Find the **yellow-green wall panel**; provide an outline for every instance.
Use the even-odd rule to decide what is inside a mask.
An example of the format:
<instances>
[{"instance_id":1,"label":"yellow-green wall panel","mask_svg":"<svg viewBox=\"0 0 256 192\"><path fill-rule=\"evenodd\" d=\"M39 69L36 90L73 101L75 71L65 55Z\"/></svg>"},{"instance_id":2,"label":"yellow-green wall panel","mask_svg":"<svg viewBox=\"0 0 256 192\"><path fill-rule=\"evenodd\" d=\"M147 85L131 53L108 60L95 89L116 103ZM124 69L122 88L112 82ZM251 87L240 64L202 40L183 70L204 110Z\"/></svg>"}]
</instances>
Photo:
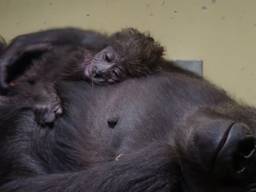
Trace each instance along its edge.
<instances>
[{"instance_id":1,"label":"yellow-green wall panel","mask_svg":"<svg viewBox=\"0 0 256 192\"><path fill-rule=\"evenodd\" d=\"M158 40L165 46L167 51L166 56L171 59L204 59L204 75L216 84L224 88L231 93L234 97L250 104L256 105L256 88L253 86L256 81L256 4L256 0L71 0L0 0L0 33L8 40L19 34L52 27L69 26L75 26L94 29L108 32L112 32L122 28L132 26L144 31L150 31L154 37Z\"/></svg>"}]
</instances>

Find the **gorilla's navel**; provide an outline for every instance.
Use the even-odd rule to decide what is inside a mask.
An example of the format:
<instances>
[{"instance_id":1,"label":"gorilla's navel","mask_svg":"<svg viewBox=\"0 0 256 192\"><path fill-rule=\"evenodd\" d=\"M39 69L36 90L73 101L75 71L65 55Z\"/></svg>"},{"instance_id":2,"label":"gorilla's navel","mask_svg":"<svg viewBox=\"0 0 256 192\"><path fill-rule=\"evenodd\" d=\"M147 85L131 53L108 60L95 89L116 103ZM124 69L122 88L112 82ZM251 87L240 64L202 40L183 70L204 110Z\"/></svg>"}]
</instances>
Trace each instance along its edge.
<instances>
[{"instance_id":1,"label":"gorilla's navel","mask_svg":"<svg viewBox=\"0 0 256 192\"><path fill-rule=\"evenodd\" d=\"M115 128L118 122L119 118L120 117L111 117L113 118L109 118L107 121L108 127L113 129L114 128Z\"/></svg>"}]
</instances>

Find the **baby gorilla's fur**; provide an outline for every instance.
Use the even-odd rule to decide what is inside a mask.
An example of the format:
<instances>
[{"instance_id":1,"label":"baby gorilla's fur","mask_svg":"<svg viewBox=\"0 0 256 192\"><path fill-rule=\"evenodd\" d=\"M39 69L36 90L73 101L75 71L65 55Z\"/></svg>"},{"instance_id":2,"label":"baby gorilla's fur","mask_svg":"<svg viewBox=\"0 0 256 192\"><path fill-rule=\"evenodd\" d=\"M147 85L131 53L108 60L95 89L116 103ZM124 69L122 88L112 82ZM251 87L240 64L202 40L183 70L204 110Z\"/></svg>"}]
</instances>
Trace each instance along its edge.
<instances>
[{"instance_id":1,"label":"baby gorilla's fur","mask_svg":"<svg viewBox=\"0 0 256 192\"><path fill-rule=\"evenodd\" d=\"M16 78L9 82L10 93L15 95L10 97L9 102L14 102L24 108L31 108L35 111L37 120L41 124L52 123L55 119L57 114L61 114L63 112L60 99L55 89L55 84L61 80L88 80L95 84L108 84L122 81L131 77L140 77L155 72L158 68L162 60L164 49L148 35L141 33L135 29L129 28L113 34L107 38L107 45L103 47L99 45L98 49L90 49L91 46L73 43L62 44L60 45L47 42L47 50L34 60L30 66ZM33 54L38 54L38 52L29 52L29 56L33 58ZM40 49L46 45L39 41L38 44L42 43ZM18 39L11 44L19 43L19 39ZM50 37L48 39L55 39ZM62 39L57 40L61 42Z\"/></svg>"},{"instance_id":2,"label":"baby gorilla's fur","mask_svg":"<svg viewBox=\"0 0 256 192\"><path fill-rule=\"evenodd\" d=\"M87 69L87 73L90 78L95 82L106 82L111 83L123 80L130 77L138 77L146 75L151 73L157 71L163 55L164 50L162 46L156 42L155 42L153 38L148 35L141 33L135 29L129 28L113 34L110 38L110 45L108 46L93 57L89 67Z\"/></svg>"}]
</instances>

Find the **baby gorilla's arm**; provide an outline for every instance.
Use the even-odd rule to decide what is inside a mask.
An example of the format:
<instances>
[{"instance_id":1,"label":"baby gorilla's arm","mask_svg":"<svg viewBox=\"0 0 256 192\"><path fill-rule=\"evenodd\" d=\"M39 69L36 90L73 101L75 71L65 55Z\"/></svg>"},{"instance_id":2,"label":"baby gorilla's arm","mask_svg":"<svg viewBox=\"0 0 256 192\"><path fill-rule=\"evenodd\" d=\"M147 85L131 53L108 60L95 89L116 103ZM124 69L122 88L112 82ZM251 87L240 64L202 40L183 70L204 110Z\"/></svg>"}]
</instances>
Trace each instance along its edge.
<instances>
[{"instance_id":1,"label":"baby gorilla's arm","mask_svg":"<svg viewBox=\"0 0 256 192\"><path fill-rule=\"evenodd\" d=\"M19 95L12 98L11 101L15 100L14 102L18 103L18 105L23 105L20 107L26 108L30 108L35 112L35 116L36 120L39 124L44 125L53 123L57 116L63 113L63 109L61 103L61 101L56 91L53 83L47 82L49 83L44 83L42 87L38 85L35 85L33 89L35 90L36 88L36 91L27 94L19 93Z\"/></svg>"},{"instance_id":2,"label":"baby gorilla's arm","mask_svg":"<svg viewBox=\"0 0 256 192\"><path fill-rule=\"evenodd\" d=\"M57 93L55 88L54 83L48 82L49 83L44 83L42 89L41 89L37 92L31 96L33 105L33 109L35 112L36 121L40 124L43 125L53 123L56 118L56 116L61 114L63 113L63 109L61 103L61 101ZM40 86L36 87L40 89Z\"/></svg>"}]
</instances>

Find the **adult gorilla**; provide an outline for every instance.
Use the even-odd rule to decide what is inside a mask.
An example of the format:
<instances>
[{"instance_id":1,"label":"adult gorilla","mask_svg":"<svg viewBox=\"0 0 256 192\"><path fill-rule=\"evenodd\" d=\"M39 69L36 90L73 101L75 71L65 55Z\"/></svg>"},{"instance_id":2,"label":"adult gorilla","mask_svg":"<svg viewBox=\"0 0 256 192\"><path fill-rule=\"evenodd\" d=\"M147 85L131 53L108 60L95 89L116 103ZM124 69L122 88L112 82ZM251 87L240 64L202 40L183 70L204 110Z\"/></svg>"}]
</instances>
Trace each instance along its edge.
<instances>
[{"instance_id":1,"label":"adult gorilla","mask_svg":"<svg viewBox=\"0 0 256 192\"><path fill-rule=\"evenodd\" d=\"M41 128L34 120L34 114L28 110L20 110L9 104L0 106L1 121L0 136L0 191L7 192L28 192L32 191L47 192L77 192L81 191L92 192L143 192L206 192L249 192L256 191L255 140L256 111L253 107L241 106L227 96L225 92L216 88L206 81L196 76L171 66L171 67L151 76L135 79L131 79L115 85L107 86L92 86L85 82L63 82L59 84L58 89L64 104L65 114L56 121L53 128Z\"/></svg>"}]
</instances>

